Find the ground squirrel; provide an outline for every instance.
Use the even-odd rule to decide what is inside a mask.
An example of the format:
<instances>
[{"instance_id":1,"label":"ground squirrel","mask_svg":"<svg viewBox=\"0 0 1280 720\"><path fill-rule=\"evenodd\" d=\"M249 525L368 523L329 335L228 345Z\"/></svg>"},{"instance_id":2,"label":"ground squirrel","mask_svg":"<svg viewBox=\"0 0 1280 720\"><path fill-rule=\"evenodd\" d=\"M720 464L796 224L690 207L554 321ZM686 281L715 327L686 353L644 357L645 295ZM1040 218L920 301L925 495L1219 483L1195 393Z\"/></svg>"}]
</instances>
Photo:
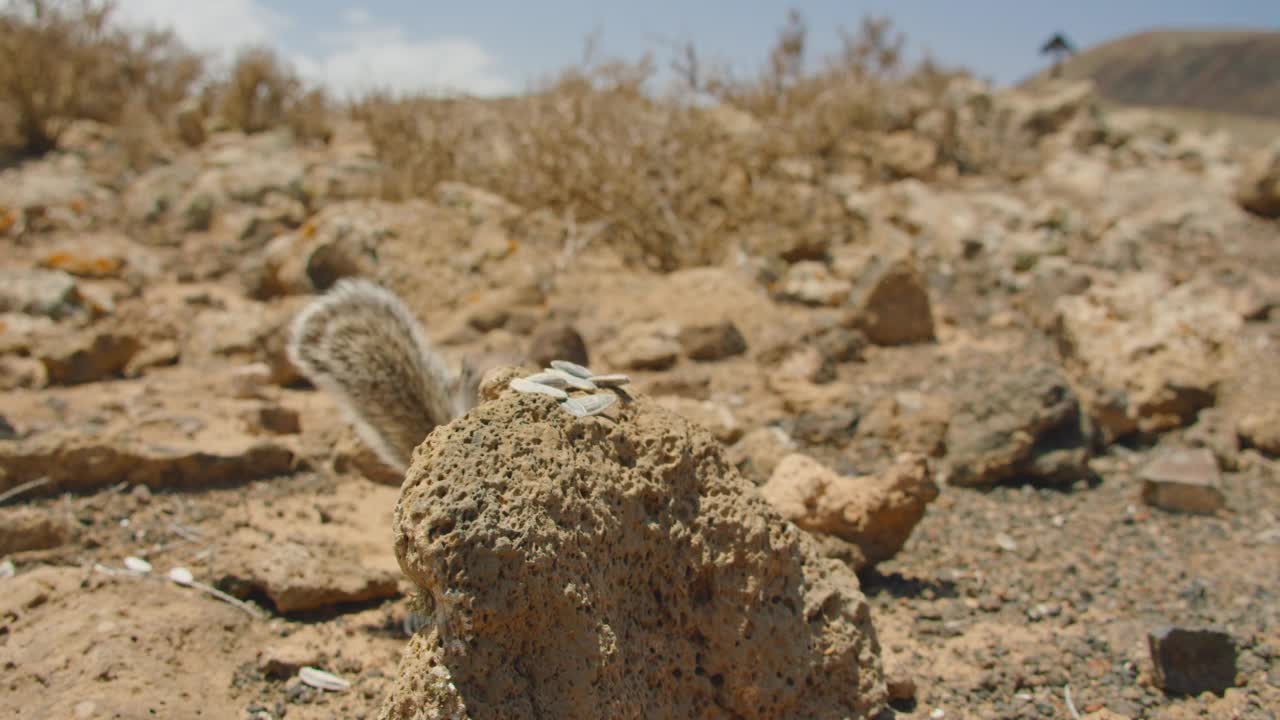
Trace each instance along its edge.
<instances>
[{"instance_id":1,"label":"ground squirrel","mask_svg":"<svg viewBox=\"0 0 1280 720\"><path fill-rule=\"evenodd\" d=\"M475 405L474 373L466 362L456 377L432 346L424 329L403 302L389 290L367 280L344 279L301 311L292 322L288 344L288 358L315 386L333 395L361 437L385 463L404 473L413 451L436 426L453 420Z\"/></svg>"}]
</instances>

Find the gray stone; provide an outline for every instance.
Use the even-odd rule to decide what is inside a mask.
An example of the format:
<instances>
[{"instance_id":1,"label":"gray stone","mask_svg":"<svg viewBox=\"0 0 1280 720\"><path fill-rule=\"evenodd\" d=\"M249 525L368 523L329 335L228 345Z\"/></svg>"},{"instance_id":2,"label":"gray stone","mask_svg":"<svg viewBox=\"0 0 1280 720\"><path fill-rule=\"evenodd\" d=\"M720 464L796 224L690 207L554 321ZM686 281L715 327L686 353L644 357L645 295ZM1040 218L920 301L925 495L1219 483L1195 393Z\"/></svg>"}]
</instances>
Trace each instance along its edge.
<instances>
[{"instance_id":1,"label":"gray stone","mask_svg":"<svg viewBox=\"0 0 1280 720\"><path fill-rule=\"evenodd\" d=\"M589 366L589 356L585 342L580 333L570 325L562 323L551 323L537 330L531 338L527 355L529 362L539 367L549 367L551 360L566 360L584 366Z\"/></svg>"},{"instance_id":2,"label":"gray stone","mask_svg":"<svg viewBox=\"0 0 1280 720\"><path fill-rule=\"evenodd\" d=\"M70 315L82 308L82 299L79 293L76 279L68 273L58 270L22 270L0 269L0 312L18 312L57 319Z\"/></svg>"},{"instance_id":3,"label":"gray stone","mask_svg":"<svg viewBox=\"0 0 1280 720\"><path fill-rule=\"evenodd\" d=\"M973 372L965 378L957 395L956 408L947 429L946 444L950 469L949 483L958 486L987 487L1010 480L1028 480L1064 486L1089 476L1088 461L1091 454L1091 438L1075 396L1062 373L1051 365L1037 365L1024 369L986 369Z\"/></svg>"},{"instance_id":4,"label":"gray stone","mask_svg":"<svg viewBox=\"0 0 1280 720\"><path fill-rule=\"evenodd\" d=\"M935 339L935 328L928 291L924 278L912 261L907 258L899 258L872 268L858 284L853 293L854 327L862 331L873 344L888 346L928 342Z\"/></svg>"},{"instance_id":5,"label":"gray stone","mask_svg":"<svg viewBox=\"0 0 1280 720\"><path fill-rule=\"evenodd\" d=\"M1143 482L1142 496L1144 503L1170 511L1200 514L1213 514L1225 506L1225 499L1220 487L1220 473L1212 451L1205 448L1179 448L1162 451L1138 473Z\"/></svg>"},{"instance_id":6,"label":"gray stone","mask_svg":"<svg viewBox=\"0 0 1280 720\"><path fill-rule=\"evenodd\" d=\"M686 356L696 361L718 361L746 352L747 348L746 340L733 322L726 320L718 323L699 325L688 325L680 329L677 339L683 348Z\"/></svg>"}]
</instances>

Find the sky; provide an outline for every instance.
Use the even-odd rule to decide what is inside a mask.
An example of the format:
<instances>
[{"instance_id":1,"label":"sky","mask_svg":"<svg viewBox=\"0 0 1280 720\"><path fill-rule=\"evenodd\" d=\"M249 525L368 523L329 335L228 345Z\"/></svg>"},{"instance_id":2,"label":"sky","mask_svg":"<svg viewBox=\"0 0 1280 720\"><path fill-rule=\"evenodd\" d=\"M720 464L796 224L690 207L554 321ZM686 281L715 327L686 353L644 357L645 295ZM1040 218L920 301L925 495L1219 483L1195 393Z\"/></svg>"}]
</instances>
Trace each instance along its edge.
<instances>
[{"instance_id":1,"label":"sky","mask_svg":"<svg viewBox=\"0 0 1280 720\"><path fill-rule=\"evenodd\" d=\"M1146 29L1188 27L1280 29L1280 0L969 0L963 3L940 0L819 0L784 2L753 0L652 0L625 3L575 0L441 2L434 0L118 0L118 16L124 22L173 28L190 47L224 58L245 45L266 44L278 50L305 78L345 97L377 89L405 92L461 92L487 96L522 92L581 58L588 37L594 37L602 55L635 59L648 50L665 66L674 43L693 42L701 56L746 74L760 69L789 8L800 10L809 29L811 62L839 47L838 28L856 29L866 15L887 16L906 37L909 57L918 58L926 51L947 66L963 66L999 85L1017 82L1046 65L1037 48L1054 32L1062 31L1081 49L1121 35Z\"/></svg>"}]
</instances>

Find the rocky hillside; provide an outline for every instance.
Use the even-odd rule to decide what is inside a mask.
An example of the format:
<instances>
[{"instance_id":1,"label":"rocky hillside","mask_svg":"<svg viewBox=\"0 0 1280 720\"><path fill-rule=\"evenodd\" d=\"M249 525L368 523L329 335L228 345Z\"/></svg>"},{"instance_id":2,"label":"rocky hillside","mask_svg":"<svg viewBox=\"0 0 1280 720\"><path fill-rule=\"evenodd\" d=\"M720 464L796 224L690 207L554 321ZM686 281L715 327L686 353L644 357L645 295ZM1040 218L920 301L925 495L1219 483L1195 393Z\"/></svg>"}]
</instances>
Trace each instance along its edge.
<instances>
[{"instance_id":1,"label":"rocky hillside","mask_svg":"<svg viewBox=\"0 0 1280 720\"><path fill-rule=\"evenodd\" d=\"M1061 66L1061 78L1071 80L1092 80L1103 98L1118 104L1251 115L1280 120L1280 75L1275 70L1280 64L1280 32L1253 31L1156 30L1122 37L1081 51ZM1047 71L1030 82L1042 81L1049 75Z\"/></svg>"},{"instance_id":2,"label":"rocky hillside","mask_svg":"<svg viewBox=\"0 0 1280 720\"><path fill-rule=\"evenodd\" d=\"M1184 131L1147 112L1110 113L1088 82L998 92L965 76L929 72L893 82L856 69L737 91L695 107L643 97L615 67L612 84L569 77L545 94L506 104L372 101L318 138L283 124L247 131L194 104L180 109L187 133L131 166L118 162L129 128L82 118L59 131L55 148L0 171L0 717L600 717L680 717L1271 718L1280 703L1280 374L1280 148L1243 154L1231 136ZM290 318L342 278L370 278L403 298L448 363L498 366L475 408L424 437L407 476L387 470L359 440L332 398L306 383L283 350ZM574 418L549 398L515 394L501 381L559 356L631 377L624 396L599 417Z\"/></svg>"}]
</instances>

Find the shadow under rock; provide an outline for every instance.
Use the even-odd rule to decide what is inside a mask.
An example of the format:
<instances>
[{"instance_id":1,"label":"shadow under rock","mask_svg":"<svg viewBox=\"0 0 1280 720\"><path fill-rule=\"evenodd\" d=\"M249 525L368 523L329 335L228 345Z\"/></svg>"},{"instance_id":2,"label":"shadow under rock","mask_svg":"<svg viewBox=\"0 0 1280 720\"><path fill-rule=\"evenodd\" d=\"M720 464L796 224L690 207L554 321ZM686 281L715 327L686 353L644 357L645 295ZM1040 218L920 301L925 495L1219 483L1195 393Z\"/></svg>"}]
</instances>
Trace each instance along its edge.
<instances>
[{"instance_id":1,"label":"shadow under rock","mask_svg":"<svg viewBox=\"0 0 1280 720\"><path fill-rule=\"evenodd\" d=\"M912 598L921 598L929 594L933 599L958 597L957 585L951 581L912 577L907 577L897 572L885 574L874 568L869 568L858 573L863 593L868 597L890 596L897 599Z\"/></svg>"}]
</instances>

